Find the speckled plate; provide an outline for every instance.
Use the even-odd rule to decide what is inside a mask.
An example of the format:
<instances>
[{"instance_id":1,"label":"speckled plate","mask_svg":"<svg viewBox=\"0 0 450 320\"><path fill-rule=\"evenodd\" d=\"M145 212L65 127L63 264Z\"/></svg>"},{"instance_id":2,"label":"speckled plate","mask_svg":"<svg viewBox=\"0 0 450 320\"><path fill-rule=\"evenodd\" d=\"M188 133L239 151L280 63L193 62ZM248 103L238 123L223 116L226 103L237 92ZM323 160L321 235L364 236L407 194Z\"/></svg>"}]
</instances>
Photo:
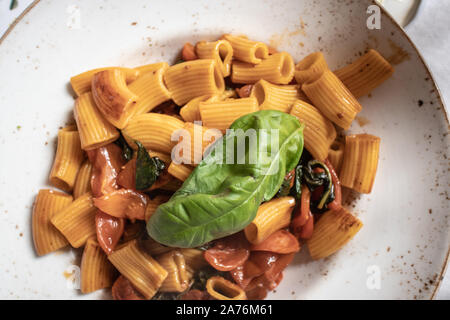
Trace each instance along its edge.
<instances>
[{"instance_id":1,"label":"speckled plate","mask_svg":"<svg viewBox=\"0 0 450 320\"><path fill-rule=\"evenodd\" d=\"M372 194L351 197L349 207L364 223L362 230L344 249L323 261L311 262L305 246L285 273L283 281L270 298L279 299L382 299L427 299L434 296L445 267L449 249L448 206L448 121L435 84L419 53L401 29L386 14L382 13L380 30L369 30L366 26L368 1L289 0L199 1L166 0L162 1L99 1L44 0L34 2L0 41L0 151L0 298L61 299L109 298L108 290L82 296L66 275L72 272L79 261L79 252L67 249L38 258L33 251L30 219L33 200L39 189L49 187L47 179L54 155L57 130L72 118L73 100L67 84L70 76L92 68L111 65L132 66L164 60L172 62L184 42L215 38L225 32L245 33L252 38L265 41L281 50L288 50L297 61L312 51L323 50L331 68L338 68L357 58L369 47L377 49L395 65L396 71L393 77L360 101L364 108L350 132L375 134L382 139L378 172Z\"/></svg>"}]
</instances>

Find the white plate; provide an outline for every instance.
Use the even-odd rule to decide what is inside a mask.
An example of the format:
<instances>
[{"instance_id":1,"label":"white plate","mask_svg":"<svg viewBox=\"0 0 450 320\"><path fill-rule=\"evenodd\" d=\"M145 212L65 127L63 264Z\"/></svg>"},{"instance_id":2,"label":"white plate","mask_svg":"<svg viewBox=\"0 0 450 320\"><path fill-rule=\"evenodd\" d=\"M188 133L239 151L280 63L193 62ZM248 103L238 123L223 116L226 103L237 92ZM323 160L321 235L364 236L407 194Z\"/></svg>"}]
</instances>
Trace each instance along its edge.
<instances>
[{"instance_id":1,"label":"white plate","mask_svg":"<svg viewBox=\"0 0 450 320\"><path fill-rule=\"evenodd\" d=\"M381 153L377 177L372 194L359 197L351 209L364 223L364 227L348 246L330 258L317 262L309 261L306 246L285 273L283 281L270 298L281 299L347 298L370 299L428 299L434 295L448 256L449 241L448 216L448 122L436 86L420 55L404 33L389 17L383 14L381 30L368 30L366 25L368 1L336 2L331 1L259 0L211 2L206 0L192 1L173 0L155 1L95 1L47 0L34 3L0 42L0 103L2 111L0 121L0 298L56 299L101 298L109 297L107 290L83 296L69 286L63 273L80 257L73 251L66 250L38 258L33 251L30 219L33 200L40 188L49 187L47 179L54 155L57 130L72 118L73 100L67 85L70 76L95 67L114 65L133 66L164 60L172 62L184 42L215 38L223 33L245 33L251 38L265 41L292 54L297 61L312 51L322 50L332 68L338 68L355 59L368 47L376 48L386 57L406 57L396 68L395 75L369 96L360 99L364 108L360 115L370 121L361 127L356 120L350 131L371 133L382 137Z\"/></svg>"}]
</instances>

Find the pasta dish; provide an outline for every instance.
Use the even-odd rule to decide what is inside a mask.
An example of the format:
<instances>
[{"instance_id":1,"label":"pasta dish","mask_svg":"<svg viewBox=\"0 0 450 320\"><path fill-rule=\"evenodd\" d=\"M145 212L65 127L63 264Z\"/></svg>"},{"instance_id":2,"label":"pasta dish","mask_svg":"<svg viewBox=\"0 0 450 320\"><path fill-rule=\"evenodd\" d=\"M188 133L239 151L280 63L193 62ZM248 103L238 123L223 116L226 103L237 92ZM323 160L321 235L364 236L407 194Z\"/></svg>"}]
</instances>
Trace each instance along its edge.
<instances>
[{"instance_id":1,"label":"pasta dish","mask_svg":"<svg viewBox=\"0 0 450 320\"><path fill-rule=\"evenodd\" d=\"M76 97L73 113L76 122L59 130L56 154L49 178L50 184L58 190L44 189L39 191L33 207L32 227L35 250L39 257L66 247L83 248L81 264L81 293L88 293L109 287L115 300L177 299L188 300L262 300L282 282L283 272L304 245L313 260L323 259L335 253L353 238L363 226L362 222L342 204L348 191L367 194L372 190L378 165L380 138L369 134L347 134L348 130L362 108L357 99L368 94L392 75L395 70L377 51L370 49L352 63L338 70L330 70L322 52L313 52L296 63L288 52L279 52L262 42L250 40L246 36L225 34L219 40L184 44L178 61L171 65L161 62L131 68L107 67L87 71L72 77L70 82Z\"/></svg>"}]
</instances>

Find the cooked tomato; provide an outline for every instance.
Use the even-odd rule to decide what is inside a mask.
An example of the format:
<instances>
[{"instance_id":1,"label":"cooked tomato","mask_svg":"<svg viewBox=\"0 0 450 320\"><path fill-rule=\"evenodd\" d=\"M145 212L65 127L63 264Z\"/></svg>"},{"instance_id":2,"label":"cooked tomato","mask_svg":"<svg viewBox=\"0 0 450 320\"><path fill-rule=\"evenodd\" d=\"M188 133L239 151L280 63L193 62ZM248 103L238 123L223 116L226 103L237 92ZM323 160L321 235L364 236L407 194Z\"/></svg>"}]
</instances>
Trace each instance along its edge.
<instances>
[{"instance_id":1,"label":"cooked tomato","mask_svg":"<svg viewBox=\"0 0 450 320\"><path fill-rule=\"evenodd\" d=\"M230 271L244 264L244 262L248 259L249 255L249 244L242 231L235 234L218 240L213 247L205 251L204 256L205 259L211 266L220 271Z\"/></svg>"},{"instance_id":2,"label":"cooked tomato","mask_svg":"<svg viewBox=\"0 0 450 320\"><path fill-rule=\"evenodd\" d=\"M284 230L279 230L271 235L261 243L256 245L252 245L250 249L253 251L268 251L276 253L285 254L296 252L300 251L300 246L298 241L296 237L288 231Z\"/></svg>"},{"instance_id":3,"label":"cooked tomato","mask_svg":"<svg viewBox=\"0 0 450 320\"><path fill-rule=\"evenodd\" d=\"M290 253L292 254L288 254L280 255L276 261L264 274L268 281L276 281L279 276L280 273L291 263L294 257L294 253Z\"/></svg>"},{"instance_id":4,"label":"cooked tomato","mask_svg":"<svg viewBox=\"0 0 450 320\"><path fill-rule=\"evenodd\" d=\"M205 291L198 290L196 289L192 289L194 290L190 290L184 294L180 297L180 300L212 300L212 297Z\"/></svg>"},{"instance_id":5,"label":"cooked tomato","mask_svg":"<svg viewBox=\"0 0 450 320\"><path fill-rule=\"evenodd\" d=\"M254 251L256 252L251 252L250 256L244 264L229 272L236 283L245 289L248 286L252 279L263 274L263 273L267 271L276 260L278 255L270 252Z\"/></svg>"},{"instance_id":6,"label":"cooked tomato","mask_svg":"<svg viewBox=\"0 0 450 320\"><path fill-rule=\"evenodd\" d=\"M126 163L121 169L117 177L117 181L118 185L124 188L129 189L136 189L136 159L132 159Z\"/></svg>"},{"instance_id":7,"label":"cooked tomato","mask_svg":"<svg viewBox=\"0 0 450 320\"><path fill-rule=\"evenodd\" d=\"M121 275L118 278L114 283L112 287L112 295L114 300L145 300L143 296L136 290L128 279Z\"/></svg>"},{"instance_id":8,"label":"cooked tomato","mask_svg":"<svg viewBox=\"0 0 450 320\"><path fill-rule=\"evenodd\" d=\"M240 98L245 98L250 96L253 86L252 84L247 84L249 85L245 85L240 88L237 88L235 89Z\"/></svg>"},{"instance_id":9,"label":"cooked tomato","mask_svg":"<svg viewBox=\"0 0 450 320\"><path fill-rule=\"evenodd\" d=\"M121 167L124 163L120 147L112 143L111 144L95 149L87 151L87 154L92 165L91 187L94 197L99 197L107 193L110 193L118 188L116 180Z\"/></svg>"},{"instance_id":10,"label":"cooked tomato","mask_svg":"<svg viewBox=\"0 0 450 320\"><path fill-rule=\"evenodd\" d=\"M182 59L185 61L189 61L198 59L198 57L195 52L195 48L191 43L187 42L188 43L185 43L182 49Z\"/></svg>"},{"instance_id":11,"label":"cooked tomato","mask_svg":"<svg viewBox=\"0 0 450 320\"><path fill-rule=\"evenodd\" d=\"M129 189L119 189L104 195L98 198L94 198L94 205L102 211L112 216L119 218L127 218L131 220L145 220L145 212L148 202L148 196L142 193Z\"/></svg>"},{"instance_id":12,"label":"cooked tomato","mask_svg":"<svg viewBox=\"0 0 450 320\"><path fill-rule=\"evenodd\" d=\"M98 209L95 218L96 232L97 236L97 240L99 244L106 254L110 254L114 249L121 237L124 231L124 226L125 222L124 219L114 217L99 210Z\"/></svg>"}]
</instances>

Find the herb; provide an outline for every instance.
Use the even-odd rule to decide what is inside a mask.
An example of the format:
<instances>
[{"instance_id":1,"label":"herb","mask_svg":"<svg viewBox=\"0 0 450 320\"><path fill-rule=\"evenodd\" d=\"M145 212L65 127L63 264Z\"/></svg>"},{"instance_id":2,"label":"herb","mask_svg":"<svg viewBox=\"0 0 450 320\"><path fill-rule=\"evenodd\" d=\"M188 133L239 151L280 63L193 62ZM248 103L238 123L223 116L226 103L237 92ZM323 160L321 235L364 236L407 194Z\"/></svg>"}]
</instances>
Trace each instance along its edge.
<instances>
[{"instance_id":1,"label":"herb","mask_svg":"<svg viewBox=\"0 0 450 320\"><path fill-rule=\"evenodd\" d=\"M277 196L281 197L288 196L290 192L291 188L291 182L294 177L292 176L286 176L283 181L281 186L277 194Z\"/></svg>"},{"instance_id":2,"label":"herb","mask_svg":"<svg viewBox=\"0 0 450 320\"><path fill-rule=\"evenodd\" d=\"M122 157L127 161L131 160L133 155L133 151L131 147L129 146L127 142L123 136L121 132L119 137L115 142L122 150Z\"/></svg>"},{"instance_id":3,"label":"herb","mask_svg":"<svg viewBox=\"0 0 450 320\"><path fill-rule=\"evenodd\" d=\"M326 205L330 202L334 200L334 187L332 183L332 179L331 174L327 166L323 163L316 160L312 160L308 162L306 166L302 166L302 174L305 183L312 192L318 188L323 187L322 193L318 201L312 201L311 204L315 207L320 210L326 209ZM316 167L323 169L319 172L315 172Z\"/></svg>"},{"instance_id":4,"label":"herb","mask_svg":"<svg viewBox=\"0 0 450 320\"><path fill-rule=\"evenodd\" d=\"M159 206L147 223L147 231L154 240L166 245L176 247L198 247L212 240L238 232L247 226L254 218L260 204L273 198L281 186L286 173L294 169L300 159L303 148L303 127L296 118L288 114L273 110L263 110L241 117L232 124L228 133L214 144L211 151L195 169L182 186L167 202ZM248 143L245 133L251 130L256 131L255 143ZM243 159L229 161L231 155L238 155L237 150L246 150ZM273 148L274 138L278 140L278 149ZM240 161L252 157L254 161Z\"/></svg>"},{"instance_id":5,"label":"herb","mask_svg":"<svg viewBox=\"0 0 450 320\"><path fill-rule=\"evenodd\" d=\"M138 151L136 165L136 190L144 190L150 188L155 182L158 178L161 173L165 168L164 162L157 157L151 157L147 151L141 143L137 141L135 141L138 147Z\"/></svg>"},{"instance_id":6,"label":"herb","mask_svg":"<svg viewBox=\"0 0 450 320\"><path fill-rule=\"evenodd\" d=\"M194 275L193 279L193 283L191 286L190 290L196 290L194 289L200 290L202 291L206 289L206 283L208 279L214 276L220 276L226 278L227 276L227 272L219 271L210 266L208 266L204 268L197 271Z\"/></svg>"},{"instance_id":7,"label":"herb","mask_svg":"<svg viewBox=\"0 0 450 320\"><path fill-rule=\"evenodd\" d=\"M179 59L176 61L175 61L174 65L179 64L185 62L184 60L180 58L181 59Z\"/></svg>"},{"instance_id":8,"label":"herb","mask_svg":"<svg viewBox=\"0 0 450 320\"><path fill-rule=\"evenodd\" d=\"M301 186L303 173L302 171L303 167L302 165L298 165L295 170L295 179L293 191L294 193L294 197L298 200L302 199L301 198Z\"/></svg>"},{"instance_id":9,"label":"herb","mask_svg":"<svg viewBox=\"0 0 450 320\"><path fill-rule=\"evenodd\" d=\"M15 9L18 5L18 1L16 0L11 0L9 8L11 10Z\"/></svg>"}]
</instances>

